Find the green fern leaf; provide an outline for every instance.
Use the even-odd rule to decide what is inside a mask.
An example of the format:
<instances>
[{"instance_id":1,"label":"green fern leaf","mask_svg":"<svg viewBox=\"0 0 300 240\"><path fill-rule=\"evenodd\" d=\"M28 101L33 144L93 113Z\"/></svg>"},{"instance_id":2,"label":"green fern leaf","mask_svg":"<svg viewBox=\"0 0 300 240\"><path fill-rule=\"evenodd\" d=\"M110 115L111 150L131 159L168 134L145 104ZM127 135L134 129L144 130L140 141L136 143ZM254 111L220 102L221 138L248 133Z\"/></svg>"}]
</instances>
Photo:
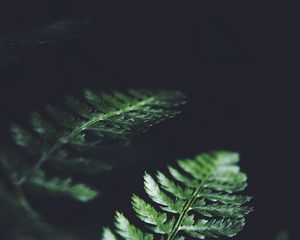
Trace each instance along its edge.
<instances>
[{"instance_id":1,"label":"green fern leaf","mask_svg":"<svg viewBox=\"0 0 300 240\"><path fill-rule=\"evenodd\" d=\"M170 178L161 172L157 173L158 182L147 173L144 176L145 191L153 202L157 204L155 207L136 195L133 195L132 205L137 217L148 226L154 234L150 235L145 233L131 224L121 213L117 212L116 223L117 233L124 239L145 239L145 236L152 236L150 238L172 240L176 239L183 240L184 236L188 235L194 238L203 239L207 237L230 237L234 236L240 232L245 224L245 216L254 209L242 204L250 201L251 197L233 194L244 189L247 184L247 175L241 172L238 166L239 157L237 153L222 151L199 155L194 159L178 160L179 170L173 167L169 167ZM160 212L157 208L161 208Z\"/></svg>"},{"instance_id":2,"label":"green fern leaf","mask_svg":"<svg viewBox=\"0 0 300 240\"><path fill-rule=\"evenodd\" d=\"M32 112L31 117L31 124L33 129L38 135L41 139L45 139L45 140L53 138L56 131L54 126L48 121L47 121L37 112Z\"/></svg>"},{"instance_id":3,"label":"green fern leaf","mask_svg":"<svg viewBox=\"0 0 300 240\"><path fill-rule=\"evenodd\" d=\"M124 217L124 215L118 212L116 212L116 222L115 224L118 234L124 238L124 239L133 240L141 239L146 240L154 240L153 235L146 233L144 233L139 229L129 222L127 218Z\"/></svg>"},{"instance_id":4,"label":"green fern leaf","mask_svg":"<svg viewBox=\"0 0 300 240\"><path fill-rule=\"evenodd\" d=\"M49 167L61 171L67 170L79 173L87 173L91 174L111 169L111 165L106 162L96 159L98 152L120 144L128 144L134 135L144 132L152 126L174 116L179 113L175 107L185 102L185 98L180 92L167 92L159 91L155 92L130 90L128 94L117 92L110 94L97 94L89 90L85 90L83 99L78 99L71 96L65 97L65 107L60 109L49 105L45 107L46 113L33 112L30 116L31 129L14 124L11 128L12 135L16 144L26 151L26 154L21 154L16 158L0 156L0 170L5 172L7 183L16 192L15 196L21 196L19 200L20 206L26 197L22 190L27 186L33 189L39 189L54 194L67 196L82 202L89 201L97 196L97 192L89 187L82 183L72 183L71 178L62 179L54 176L44 177ZM139 230L131 228L129 223L127 227L137 232ZM118 218L121 224L121 214ZM107 230L105 236L109 236Z\"/></svg>"},{"instance_id":5,"label":"green fern leaf","mask_svg":"<svg viewBox=\"0 0 300 240\"><path fill-rule=\"evenodd\" d=\"M20 126L14 124L14 125L11 126L11 131L16 144L24 148L27 152L35 154L41 146L41 144L39 140L35 137L28 131Z\"/></svg>"},{"instance_id":6,"label":"green fern leaf","mask_svg":"<svg viewBox=\"0 0 300 240\"><path fill-rule=\"evenodd\" d=\"M29 158L36 162L29 172L19 178L21 184L33 175L36 170L40 169L45 162L50 166L56 166L65 161L69 157L64 148L68 146L79 152L90 152L92 148L105 148L106 144L111 144L112 140L120 143L127 144L132 136L139 132L143 132L154 124L179 113L171 108L184 102L184 96L176 92L161 92L129 91L134 93L128 96L118 92L111 94L96 94L91 91L87 90L84 93L85 100L79 100L71 96L65 97L66 110L61 110L49 105L46 108L47 112L54 119L51 122L37 112L31 113L31 118L32 132L14 124L11 129L16 143L26 149L33 156ZM96 166L90 161L80 161L86 168ZM70 164L61 164L60 168L71 166L71 161ZM74 165L80 165L79 161L73 160ZM99 164L95 169L102 169Z\"/></svg>"},{"instance_id":7,"label":"green fern leaf","mask_svg":"<svg viewBox=\"0 0 300 240\"><path fill-rule=\"evenodd\" d=\"M58 195L62 195L70 197L74 199L82 202L86 202L93 199L97 196L98 192L85 185L80 183L81 184L73 184L71 178L63 179L58 178L56 177L49 179L45 179L45 174L41 171L39 171L27 184L27 185L31 185L32 188L38 188L46 191L50 193L51 194Z\"/></svg>"},{"instance_id":8,"label":"green fern leaf","mask_svg":"<svg viewBox=\"0 0 300 240\"><path fill-rule=\"evenodd\" d=\"M105 228L103 229L102 238L104 240L117 240L117 239L110 229L109 228Z\"/></svg>"}]
</instances>

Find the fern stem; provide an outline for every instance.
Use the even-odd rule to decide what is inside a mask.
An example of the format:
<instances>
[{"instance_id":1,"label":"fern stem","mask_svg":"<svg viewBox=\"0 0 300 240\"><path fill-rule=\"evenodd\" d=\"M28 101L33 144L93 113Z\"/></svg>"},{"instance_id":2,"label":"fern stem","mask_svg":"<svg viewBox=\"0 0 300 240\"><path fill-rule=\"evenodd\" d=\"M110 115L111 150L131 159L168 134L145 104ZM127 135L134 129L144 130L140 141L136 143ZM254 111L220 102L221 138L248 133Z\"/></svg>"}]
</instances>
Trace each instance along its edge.
<instances>
[{"instance_id":1,"label":"fern stem","mask_svg":"<svg viewBox=\"0 0 300 240\"><path fill-rule=\"evenodd\" d=\"M153 97L149 97L148 99L138 102L133 105L126 107L123 109L118 110L114 111L104 114L102 114L99 116L91 119L80 126L79 126L69 133L67 136L59 138L57 142L46 152L41 156L37 163L33 165L33 166L26 175L21 178L18 184L21 185L39 169L40 169L43 164L50 158L53 153L66 144L75 137L79 134L98 122L104 121L110 118L121 114L124 113L137 110L144 105L151 103L151 101L155 100L155 98Z\"/></svg>"},{"instance_id":2,"label":"fern stem","mask_svg":"<svg viewBox=\"0 0 300 240\"><path fill-rule=\"evenodd\" d=\"M181 225L190 209L194 204L197 199L198 196L201 192L203 188L205 183L210 176L213 172L212 169L210 172L202 182L200 186L193 192L192 197L188 200L183 209L183 211L179 216L179 217L176 222L172 231L168 236L167 240L174 240L180 230Z\"/></svg>"},{"instance_id":3,"label":"fern stem","mask_svg":"<svg viewBox=\"0 0 300 240\"><path fill-rule=\"evenodd\" d=\"M37 215L31 207L25 196L23 191L22 186L15 182L10 171L11 170L4 167L7 165L0 161L0 164L2 164L2 166L0 166L0 173L4 179L1 179L2 182L6 182L7 186L6 186L9 190L11 194L14 199L24 210L29 216L37 216Z\"/></svg>"},{"instance_id":4,"label":"fern stem","mask_svg":"<svg viewBox=\"0 0 300 240\"><path fill-rule=\"evenodd\" d=\"M27 200L24 194L22 187L19 185L14 185L14 194L16 201L20 204L27 214L29 216L34 219L38 218L38 217L37 213L33 210L31 206Z\"/></svg>"}]
</instances>

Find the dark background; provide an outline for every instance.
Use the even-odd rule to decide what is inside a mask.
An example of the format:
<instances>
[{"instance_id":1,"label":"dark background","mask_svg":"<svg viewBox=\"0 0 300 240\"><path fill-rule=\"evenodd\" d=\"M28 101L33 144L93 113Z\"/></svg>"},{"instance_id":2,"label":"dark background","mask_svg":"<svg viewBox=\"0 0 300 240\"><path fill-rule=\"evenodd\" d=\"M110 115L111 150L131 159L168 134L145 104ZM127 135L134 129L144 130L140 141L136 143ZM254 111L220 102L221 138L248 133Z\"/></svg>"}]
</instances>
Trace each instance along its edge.
<instances>
[{"instance_id":1,"label":"dark background","mask_svg":"<svg viewBox=\"0 0 300 240\"><path fill-rule=\"evenodd\" d=\"M102 224L111 224L114 209L118 209L130 215L129 203L131 192L142 192L142 175L144 170L151 172L155 169L160 169L182 157L191 157L200 152L217 149L235 150L241 153L241 166L250 178L247 193L256 196L251 203L256 209L247 219L247 225L237 239L274 239L276 234L283 229L290 230L293 240L296 210L296 189L292 189L292 183L298 182L292 164L298 160L296 141L291 141L296 132L296 119L291 115L297 111L297 89L291 83L296 78L295 61L296 23L292 7L277 5L218 2L204 3L192 2L147 4L141 1L100 3L102 1L52 1L40 0L6 4L0 7L0 29L2 38L11 34L20 34L63 19L89 19L90 23L77 37L58 41L54 44L32 44L14 48L2 56L0 68L0 115L1 145L9 143L8 127L11 121L25 122L30 110L40 110L47 103L61 105L64 94L80 95L82 89L89 88L102 91L123 90L130 88L163 89L179 89L188 96L188 102L180 116L153 128L146 134L135 138L131 146L107 155L108 159L112 158L122 161L122 168L117 168L108 174L87 180L103 189L104 195L87 207L64 200L49 199L45 202L33 200L36 208L43 212L48 220L58 226L66 225L70 229L89 236L85 239L98 239ZM2 41L3 46L8 45Z\"/></svg>"}]
</instances>

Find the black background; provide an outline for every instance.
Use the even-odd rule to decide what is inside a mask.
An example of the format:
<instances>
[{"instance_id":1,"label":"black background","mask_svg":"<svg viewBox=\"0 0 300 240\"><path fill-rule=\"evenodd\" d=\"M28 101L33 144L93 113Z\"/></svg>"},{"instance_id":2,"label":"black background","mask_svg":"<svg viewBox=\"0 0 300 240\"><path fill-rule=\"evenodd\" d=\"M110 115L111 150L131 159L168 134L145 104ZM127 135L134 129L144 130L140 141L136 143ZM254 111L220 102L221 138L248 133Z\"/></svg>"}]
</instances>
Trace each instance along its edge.
<instances>
[{"instance_id":1,"label":"black background","mask_svg":"<svg viewBox=\"0 0 300 240\"><path fill-rule=\"evenodd\" d=\"M274 239L279 230L288 229L294 237L294 229L296 209L296 187L292 192L292 183L299 182L291 165L299 159L296 151L299 140L291 141L296 132L296 120L291 112L297 112L297 90L291 83L296 77L296 63L293 59L295 52L296 21L291 7L277 5L218 2L203 3L188 1L177 3L171 2L149 3L138 1L133 2L69 1L42 1L11 2L0 8L1 14L0 30L2 34L16 33L61 19L88 17L92 22L78 38L45 47L36 47L19 52L19 59L6 65L0 66L1 144L8 144L8 124L13 121L25 122L30 110L38 110L48 103L61 105L64 94L79 95L82 89L89 88L102 91L133 88L160 89L179 89L188 96L188 102L180 116L153 128L146 134L135 139L130 147L106 156L122 161L122 167L100 177L86 179L104 189L105 195L87 207L64 200L33 201L37 208L44 212L49 221L59 226L66 224L70 230L90 235L85 239L99 239L100 226L111 223L114 209L118 209L130 215L129 203L131 192L142 192L142 174L144 170L162 169L179 157L191 157L201 151L223 149L240 151L242 160L240 164L249 177L249 186L247 193L256 196L251 203L256 211L249 215L246 227L237 239ZM132 164L131 158L139 160Z\"/></svg>"}]
</instances>

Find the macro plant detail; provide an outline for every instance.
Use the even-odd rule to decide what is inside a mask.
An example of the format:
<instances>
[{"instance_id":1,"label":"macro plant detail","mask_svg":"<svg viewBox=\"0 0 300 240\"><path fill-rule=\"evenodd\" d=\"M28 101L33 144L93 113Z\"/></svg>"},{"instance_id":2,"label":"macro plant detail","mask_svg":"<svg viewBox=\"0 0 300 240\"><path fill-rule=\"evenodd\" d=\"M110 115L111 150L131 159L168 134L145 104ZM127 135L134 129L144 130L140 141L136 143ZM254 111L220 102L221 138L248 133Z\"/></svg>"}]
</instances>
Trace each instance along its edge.
<instances>
[{"instance_id":1,"label":"macro plant detail","mask_svg":"<svg viewBox=\"0 0 300 240\"><path fill-rule=\"evenodd\" d=\"M242 229L245 224L245 216L254 209L244 204L251 200L250 196L236 194L245 189L247 185L247 177L245 173L241 172L238 165L239 157L238 153L223 151L217 151L210 153L198 154L194 159L178 160L179 170L171 166L167 167L169 171L168 176L158 170L155 180L150 174L145 173L144 178L144 187L147 194L154 204L152 204L140 197L134 194L132 197L132 206L138 219L142 221L145 225L145 230L139 228L134 225L121 213L117 211L115 217L115 230L116 234L108 228L103 228L102 240L116 240L119 236L123 239L130 240L136 240L140 239L147 240L157 239L174 240L183 240L187 236L198 239L203 239L207 237L231 237L237 235Z\"/></svg>"},{"instance_id":2,"label":"macro plant detail","mask_svg":"<svg viewBox=\"0 0 300 240\"><path fill-rule=\"evenodd\" d=\"M257 240L286 240L297 239L296 188L298 143L293 140L299 127L297 119L298 97L295 81L290 81L298 71L294 63L296 46L295 36L297 9L283 4L255 4L246 0L238 3L202 1L171 2L162 1L157 4L144 1L115 3L111 1L43 1L5 1L1 4L0 45L0 240Z\"/></svg>"},{"instance_id":3,"label":"macro plant detail","mask_svg":"<svg viewBox=\"0 0 300 240\"><path fill-rule=\"evenodd\" d=\"M38 189L55 194L65 195L81 202L85 202L95 198L99 192L82 183L73 183L71 178L64 179L54 176L49 177L47 170L52 169L59 171L67 170L83 173L94 173L105 170L110 169L111 165L95 158L97 153L118 145L128 144L131 138L138 133L146 131L151 126L180 113L175 108L186 101L184 95L179 92L156 91L158 92L131 90L126 94L115 92L111 94L97 94L87 89L84 93L84 100L79 100L70 96L65 97L66 110L61 110L49 105L46 108L47 115L43 115L37 112L32 113L30 119L31 129L13 123L11 130L15 143L23 149L22 154L1 150L0 155L0 169L4 174L4 182L11 191L17 202L21 206L32 216L36 216L25 196L24 189Z\"/></svg>"}]
</instances>

